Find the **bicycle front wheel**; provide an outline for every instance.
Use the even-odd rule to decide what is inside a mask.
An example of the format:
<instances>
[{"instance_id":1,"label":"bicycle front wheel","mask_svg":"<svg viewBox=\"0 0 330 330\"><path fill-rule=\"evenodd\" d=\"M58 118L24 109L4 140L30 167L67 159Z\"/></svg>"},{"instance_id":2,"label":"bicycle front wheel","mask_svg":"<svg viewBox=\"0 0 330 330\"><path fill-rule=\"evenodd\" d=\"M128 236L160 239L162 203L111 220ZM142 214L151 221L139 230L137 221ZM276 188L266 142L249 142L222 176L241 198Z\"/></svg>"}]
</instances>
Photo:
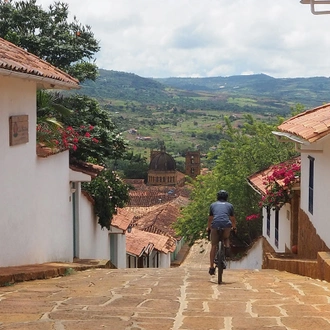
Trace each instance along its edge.
<instances>
[{"instance_id":1,"label":"bicycle front wheel","mask_svg":"<svg viewBox=\"0 0 330 330\"><path fill-rule=\"evenodd\" d=\"M224 248L222 243L220 240L219 245L219 247L217 252L218 268L218 284L221 284L222 282L223 268L224 270L223 266L224 254Z\"/></svg>"}]
</instances>

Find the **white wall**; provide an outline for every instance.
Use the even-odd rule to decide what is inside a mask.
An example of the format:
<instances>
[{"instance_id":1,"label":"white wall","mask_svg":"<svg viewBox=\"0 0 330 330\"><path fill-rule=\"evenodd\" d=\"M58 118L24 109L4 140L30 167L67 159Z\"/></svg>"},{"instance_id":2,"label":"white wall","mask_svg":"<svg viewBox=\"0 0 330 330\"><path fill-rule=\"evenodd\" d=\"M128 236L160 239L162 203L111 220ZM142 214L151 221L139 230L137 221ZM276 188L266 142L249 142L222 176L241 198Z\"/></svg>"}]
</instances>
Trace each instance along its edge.
<instances>
[{"instance_id":1,"label":"white wall","mask_svg":"<svg viewBox=\"0 0 330 330\"><path fill-rule=\"evenodd\" d=\"M36 157L35 191L31 194L31 198L26 207L32 207L33 203L37 211L36 217L28 219L28 223L32 224L28 239L32 243L31 237L33 237L33 249L35 257L39 256L36 261L38 263L48 261L72 261L73 257L73 228L72 207L69 177L69 153L67 151L45 158Z\"/></svg>"},{"instance_id":2,"label":"white wall","mask_svg":"<svg viewBox=\"0 0 330 330\"><path fill-rule=\"evenodd\" d=\"M229 261L227 264L227 268L230 269L261 269L262 267L263 257L263 253L262 242L263 238L259 238L253 245L249 250L246 256L244 256L241 260L237 261Z\"/></svg>"},{"instance_id":3,"label":"white wall","mask_svg":"<svg viewBox=\"0 0 330 330\"><path fill-rule=\"evenodd\" d=\"M126 236L123 234L118 234L117 237L117 268L126 268Z\"/></svg>"},{"instance_id":4,"label":"white wall","mask_svg":"<svg viewBox=\"0 0 330 330\"><path fill-rule=\"evenodd\" d=\"M291 213L290 208L291 210L291 205L287 203L280 209L279 218L279 242L278 252L284 252L286 251L286 247L290 249L291 249L291 244L290 240L291 232Z\"/></svg>"},{"instance_id":5,"label":"white wall","mask_svg":"<svg viewBox=\"0 0 330 330\"><path fill-rule=\"evenodd\" d=\"M68 151L42 160L36 156L36 86L34 82L8 77L0 77L0 148L1 152L0 163L0 180L1 184L0 195L0 266L4 266L39 263L53 260L68 261L72 258L71 239L72 227L70 223L70 213L71 209L69 199L70 190L68 178ZM29 143L9 147L9 117L15 115L28 115L29 123Z\"/></svg>"},{"instance_id":6,"label":"white wall","mask_svg":"<svg viewBox=\"0 0 330 330\"><path fill-rule=\"evenodd\" d=\"M290 249L291 248L290 244L291 228L290 224L291 220L290 208L290 204L287 203L280 209L279 214L279 223L278 248L275 244L275 211L271 210L270 227L270 234L268 237L267 230L267 215L266 208L263 208L263 235L276 252L282 253L286 251L286 247ZM289 220L288 217L288 211L289 213Z\"/></svg>"},{"instance_id":7,"label":"white wall","mask_svg":"<svg viewBox=\"0 0 330 330\"><path fill-rule=\"evenodd\" d=\"M101 226L97 223L97 218L94 213L92 204L85 196L81 194L81 185L77 184L77 189L75 194L80 197L76 206L77 210L76 214L79 218L78 232L79 234L79 244L78 257L81 259L103 259L110 260L110 237L106 228L101 229Z\"/></svg>"},{"instance_id":8,"label":"white wall","mask_svg":"<svg viewBox=\"0 0 330 330\"><path fill-rule=\"evenodd\" d=\"M308 215L318 234L325 243L330 247L330 218L329 220L330 209L330 137L327 137L320 142L307 146L302 146L301 161L302 162L301 169L301 209ZM308 156L314 157L314 201L313 214L310 213L308 209L308 198L309 176L309 161ZM309 151L302 151L307 149Z\"/></svg>"},{"instance_id":9,"label":"white wall","mask_svg":"<svg viewBox=\"0 0 330 330\"><path fill-rule=\"evenodd\" d=\"M171 253L169 252L167 254L163 253L160 253L160 261L159 268L170 268L171 264Z\"/></svg>"},{"instance_id":10,"label":"white wall","mask_svg":"<svg viewBox=\"0 0 330 330\"><path fill-rule=\"evenodd\" d=\"M73 260L74 245L73 234L73 208L71 194L69 160L69 152L67 151L45 158L37 157L36 152L36 84L31 80L0 76L0 187L0 267L59 261L69 262ZM79 258L110 259L110 247L108 231L100 228L93 213L91 203L82 195L79 205ZM14 146L9 146L9 117L16 115L28 115L29 123L29 142Z\"/></svg>"},{"instance_id":11,"label":"white wall","mask_svg":"<svg viewBox=\"0 0 330 330\"><path fill-rule=\"evenodd\" d=\"M113 264L118 268L126 268L126 236L124 233L124 231L118 228L111 226L110 227L109 233L110 239L110 259L112 263Z\"/></svg>"},{"instance_id":12,"label":"white wall","mask_svg":"<svg viewBox=\"0 0 330 330\"><path fill-rule=\"evenodd\" d=\"M149 257L149 267L152 268L154 267L153 259L158 257L158 268L169 268L171 265L171 254L169 251L167 254L160 252L154 249Z\"/></svg>"}]
</instances>

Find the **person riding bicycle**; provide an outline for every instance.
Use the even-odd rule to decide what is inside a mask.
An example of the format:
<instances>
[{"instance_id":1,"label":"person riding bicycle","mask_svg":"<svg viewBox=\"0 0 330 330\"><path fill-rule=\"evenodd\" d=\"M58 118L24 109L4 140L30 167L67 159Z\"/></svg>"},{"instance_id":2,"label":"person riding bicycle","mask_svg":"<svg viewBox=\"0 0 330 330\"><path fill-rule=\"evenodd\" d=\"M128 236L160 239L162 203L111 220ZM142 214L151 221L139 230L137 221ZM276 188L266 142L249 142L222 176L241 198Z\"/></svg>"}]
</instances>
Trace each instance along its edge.
<instances>
[{"instance_id":1,"label":"person riding bicycle","mask_svg":"<svg viewBox=\"0 0 330 330\"><path fill-rule=\"evenodd\" d=\"M229 239L231 230L236 231L236 218L235 218L233 205L227 201L228 197L228 193L224 190L220 190L217 194L217 201L212 203L210 206L207 229L210 233L211 246L210 255L210 263L209 274L214 276L215 272L214 261L217 247L220 239L219 234L219 229L223 229L223 237L225 249L225 253L228 258L230 254L230 241Z\"/></svg>"}]
</instances>

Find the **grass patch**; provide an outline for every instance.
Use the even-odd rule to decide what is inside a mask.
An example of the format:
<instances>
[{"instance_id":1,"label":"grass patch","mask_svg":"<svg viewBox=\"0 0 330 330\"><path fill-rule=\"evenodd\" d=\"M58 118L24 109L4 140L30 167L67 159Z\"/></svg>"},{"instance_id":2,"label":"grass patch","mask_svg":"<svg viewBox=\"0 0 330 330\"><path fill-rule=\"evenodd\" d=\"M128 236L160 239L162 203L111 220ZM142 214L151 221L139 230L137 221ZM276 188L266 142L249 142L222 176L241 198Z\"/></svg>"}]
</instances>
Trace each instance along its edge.
<instances>
[{"instance_id":1,"label":"grass patch","mask_svg":"<svg viewBox=\"0 0 330 330\"><path fill-rule=\"evenodd\" d=\"M69 267L71 268L66 268L65 272L64 272L63 276L69 276L75 274L76 272L73 268Z\"/></svg>"}]
</instances>

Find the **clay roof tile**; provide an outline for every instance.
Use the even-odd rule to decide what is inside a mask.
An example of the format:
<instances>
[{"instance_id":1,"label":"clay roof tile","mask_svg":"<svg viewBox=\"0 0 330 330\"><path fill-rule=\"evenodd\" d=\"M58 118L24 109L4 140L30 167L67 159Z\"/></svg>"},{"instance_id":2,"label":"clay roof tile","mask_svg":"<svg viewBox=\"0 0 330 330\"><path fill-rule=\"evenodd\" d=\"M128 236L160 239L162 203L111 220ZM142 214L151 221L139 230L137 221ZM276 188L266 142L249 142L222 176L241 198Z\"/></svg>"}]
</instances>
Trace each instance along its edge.
<instances>
[{"instance_id":1,"label":"clay roof tile","mask_svg":"<svg viewBox=\"0 0 330 330\"><path fill-rule=\"evenodd\" d=\"M330 134L330 104L326 104L316 108L306 111L295 116L285 121L281 125L277 126L280 131L295 135L309 142L314 142L320 139L325 136Z\"/></svg>"},{"instance_id":2,"label":"clay roof tile","mask_svg":"<svg viewBox=\"0 0 330 330\"><path fill-rule=\"evenodd\" d=\"M126 251L130 254L137 256L141 256L144 253L148 254L154 249L155 249L166 254L170 251L168 247L172 245L168 242L171 238L153 233L142 231L134 227L131 233L126 233ZM171 251L174 251L171 246Z\"/></svg>"},{"instance_id":3,"label":"clay roof tile","mask_svg":"<svg viewBox=\"0 0 330 330\"><path fill-rule=\"evenodd\" d=\"M263 170L257 172L248 177L248 180L251 185L258 191L262 194L266 194L266 186L265 181L266 177L272 175L273 171L277 168L283 166L287 164L297 163L300 164L301 160L300 156L294 158L281 163L275 165L271 165L271 166ZM278 182L281 186L285 184L282 182Z\"/></svg>"},{"instance_id":4,"label":"clay roof tile","mask_svg":"<svg viewBox=\"0 0 330 330\"><path fill-rule=\"evenodd\" d=\"M111 222L111 226L118 228L122 230L127 230L128 226L132 223L134 216L134 214L128 210L124 208L121 208L117 209L117 214L113 216L113 218Z\"/></svg>"},{"instance_id":5,"label":"clay roof tile","mask_svg":"<svg viewBox=\"0 0 330 330\"><path fill-rule=\"evenodd\" d=\"M36 78L42 85L42 81L46 83L47 81L47 88L79 88L79 81L68 74L57 68L45 61L21 48L1 38L0 39L0 73L5 71L10 72L10 71L19 74L24 74L29 75L31 79Z\"/></svg>"}]
</instances>

